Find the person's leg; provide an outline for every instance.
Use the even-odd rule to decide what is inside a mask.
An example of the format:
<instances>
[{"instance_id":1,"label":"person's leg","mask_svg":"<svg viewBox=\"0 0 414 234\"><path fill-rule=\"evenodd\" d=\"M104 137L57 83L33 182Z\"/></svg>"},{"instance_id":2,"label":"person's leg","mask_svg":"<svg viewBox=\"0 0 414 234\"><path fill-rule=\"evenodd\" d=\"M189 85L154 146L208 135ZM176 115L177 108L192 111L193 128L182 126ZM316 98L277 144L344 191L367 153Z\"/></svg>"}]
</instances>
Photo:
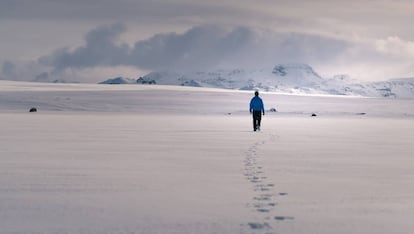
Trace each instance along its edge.
<instances>
[{"instance_id":1,"label":"person's leg","mask_svg":"<svg viewBox=\"0 0 414 234\"><path fill-rule=\"evenodd\" d=\"M261 119L262 115L260 111L259 111L257 115L257 127L260 131L261 122Z\"/></svg>"},{"instance_id":2,"label":"person's leg","mask_svg":"<svg viewBox=\"0 0 414 234\"><path fill-rule=\"evenodd\" d=\"M252 114L253 118L253 127L254 131L256 131L256 127L257 117L255 112L254 110Z\"/></svg>"},{"instance_id":3,"label":"person's leg","mask_svg":"<svg viewBox=\"0 0 414 234\"><path fill-rule=\"evenodd\" d=\"M260 122L261 112L259 111L253 111L254 122L253 120L254 130L256 131L260 126Z\"/></svg>"}]
</instances>

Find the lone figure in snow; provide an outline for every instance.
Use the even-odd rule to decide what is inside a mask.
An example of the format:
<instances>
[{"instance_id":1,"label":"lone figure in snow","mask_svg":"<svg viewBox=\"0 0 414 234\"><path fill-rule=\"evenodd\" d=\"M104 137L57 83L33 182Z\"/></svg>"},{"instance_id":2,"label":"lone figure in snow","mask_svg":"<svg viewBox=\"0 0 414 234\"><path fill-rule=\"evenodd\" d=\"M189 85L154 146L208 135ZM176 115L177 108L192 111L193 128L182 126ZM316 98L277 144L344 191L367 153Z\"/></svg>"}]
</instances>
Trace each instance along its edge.
<instances>
[{"instance_id":1,"label":"lone figure in snow","mask_svg":"<svg viewBox=\"0 0 414 234\"><path fill-rule=\"evenodd\" d=\"M253 116L253 127L254 131L260 130L260 127L262 114L265 115L264 105L262 100L259 96L259 92L257 91L254 92L255 96L251 99L250 104L250 112Z\"/></svg>"}]
</instances>

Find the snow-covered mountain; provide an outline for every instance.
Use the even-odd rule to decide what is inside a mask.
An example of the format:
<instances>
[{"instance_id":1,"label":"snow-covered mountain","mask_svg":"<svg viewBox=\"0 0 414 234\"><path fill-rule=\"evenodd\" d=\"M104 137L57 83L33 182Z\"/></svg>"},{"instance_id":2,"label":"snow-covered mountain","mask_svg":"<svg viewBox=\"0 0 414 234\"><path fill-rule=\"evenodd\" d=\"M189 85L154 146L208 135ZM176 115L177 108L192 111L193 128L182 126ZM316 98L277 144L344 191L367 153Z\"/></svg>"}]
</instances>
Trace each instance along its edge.
<instances>
[{"instance_id":1,"label":"snow-covered mountain","mask_svg":"<svg viewBox=\"0 0 414 234\"><path fill-rule=\"evenodd\" d=\"M312 89L319 89L319 85L324 81L310 66L303 64L286 64L276 66L271 70L264 69L250 70L241 69L225 70L221 70L206 72L190 72L186 73L168 72L152 72L144 76L137 79L137 83L142 84L180 85L184 86L207 87L233 89L250 90L257 89L269 91L286 91L291 92L291 89L305 89L302 91L309 91Z\"/></svg>"},{"instance_id":2,"label":"snow-covered mountain","mask_svg":"<svg viewBox=\"0 0 414 234\"><path fill-rule=\"evenodd\" d=\"M365 96L381 96L385 97L404 98L414 98L414 78L404 78L402 79L393 79L388 81L380 82L376 82L363 84L364 88L363 90L366 91Z\"/></svg>"},{"instance_id":3,"label":"snow-covered mountain","mask_svg":"<svg viewBox=\"0 0 414 234\"><path fill-rule=\"evenodd\" d=\"M408 78L392 79L387 81L367 82L359 83L353 80L348 77L341 77L345 79L342 79L339 77L335 77L335 78L327 80L324 86L324 91L331 94L348 95L354 95L372 97L384 97L395 98L414 99L414 78Z\"/></svg>"},{"instance_id":4,"label":"snow-covered mountain","mask_svg":"<svg viewBox=\"0 0 414 234\"><path fill-rule=\"evenodd\" d=\"M339 75L329 78L323 78L307 64L279 64L270 69L258 69L252 70L240 69L192 72L181 73L168 71L156 72L152 72L144 76L134 79L118 77L101 82L101 84L148 84L171 85L218 88L244 90L259 90L289 93L320 94L343 95L353 95L375 97L414 98L414 78L408 79L398 79L381 82L373 82L359 83L352 79L346 75Z\"/></svg>"},{"instance_id":5,"label":"snow-covered mountain","mask_svg":"<svg viewBox=\"0 0 414 234\"><path fill-rule=\"evenodd\" d=\"M120 77L115 77L117 78L112 78L105 81L98 83L101 84L135 84L137 83L135 79L126 78Z\"/></svg>"}]
</instances>

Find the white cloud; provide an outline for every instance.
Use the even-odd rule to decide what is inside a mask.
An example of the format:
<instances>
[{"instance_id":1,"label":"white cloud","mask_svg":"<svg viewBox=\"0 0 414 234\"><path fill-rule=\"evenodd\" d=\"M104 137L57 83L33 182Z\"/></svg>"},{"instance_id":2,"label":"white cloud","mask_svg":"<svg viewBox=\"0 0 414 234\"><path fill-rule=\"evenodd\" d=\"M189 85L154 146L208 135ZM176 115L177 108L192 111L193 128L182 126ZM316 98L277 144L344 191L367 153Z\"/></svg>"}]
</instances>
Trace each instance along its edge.
<instances>
[{"instance_id":1,"label":"white cloud","mask_svg":"<svg viewBox=\"0 0 414 234\"><path fill-rule=\"evenodd\" d=\"M380 52L387 55L391 55L398 58L405 59L414 59L414 42L410 41L407 41L402 39L397 36L391 36L393 37L388 37L384 39L380 39L376 41L375 46L376 44L376 49Z\"/></svg>"}]
</instances>

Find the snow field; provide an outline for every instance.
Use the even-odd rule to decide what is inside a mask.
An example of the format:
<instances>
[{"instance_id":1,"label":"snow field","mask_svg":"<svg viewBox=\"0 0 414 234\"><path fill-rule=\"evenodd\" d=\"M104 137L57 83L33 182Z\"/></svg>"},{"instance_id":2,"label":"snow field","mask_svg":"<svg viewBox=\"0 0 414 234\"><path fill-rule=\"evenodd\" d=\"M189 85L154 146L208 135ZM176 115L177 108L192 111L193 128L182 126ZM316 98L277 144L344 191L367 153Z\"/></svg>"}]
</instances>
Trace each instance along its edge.
<instances>
[{"instance_id":1,"label":"snow field","mask_svg":"<svg viewBox=\"0 0 414 234\"><path fill-rule=\"evenodd\" d=\"M245 207L246 193L239 193L248 187L243 178L241 170L241 161L243 146L249 143L250 131L238 129L241 119L235 123L225 115L223 122L221 117L185 116L124 115L70 114L0 114L3 132L8 132L1 136L1 185L0 199L3 205L0 211L2 233L122 233L126 232L141 233L211 233L215 232L230 233L240 229L240 224L250 216Z\"/></svg>"},{"instance_id":2,"label":"snow field","mask_svg":"<svg viewBox=\"0 0 414 234\"><path fill-rule=\"evenodd\" d=\"M412 170L414 146L410 143L414 137L414 125L411 119L355 118L320 118L310 119L288 118L281 120L277 119L274 123L274 130L279 137L270 144L264 144L259 152L261 162L268 177L273 179L278 192L288 193L284 197L277 196L278 204L275 209L276 216L294 217L294 220L286 220L274 227L277 233L408 233L414 228L410 218L414 214L413 191L412 181L414 177Z\"/></svg>"},{"instance_id":3,"label":"snow field","mask_svg":"<svg viewBox=\"0 0 414 234\"><path fill-rule=\"evenodd\" d=\"M263 119L261 132L252 132L252 122L247 110L252 93L178 87L137 86L61 85L2 82L0 97L0 233L202 233L260 233L264 234L287 233L301 233L343 234L348 233L409 234L414 228L410 218L414 215L412 158L414 133L414 106L412 100L372 99L368 98L279 95L271 93L262 93L266 108L277 107L278 113L267 112ZM27 113L31 106L38 107L39 113ZM318 117L310 117L310 113L317 113Z\"/></svg>"}]
</instances>

